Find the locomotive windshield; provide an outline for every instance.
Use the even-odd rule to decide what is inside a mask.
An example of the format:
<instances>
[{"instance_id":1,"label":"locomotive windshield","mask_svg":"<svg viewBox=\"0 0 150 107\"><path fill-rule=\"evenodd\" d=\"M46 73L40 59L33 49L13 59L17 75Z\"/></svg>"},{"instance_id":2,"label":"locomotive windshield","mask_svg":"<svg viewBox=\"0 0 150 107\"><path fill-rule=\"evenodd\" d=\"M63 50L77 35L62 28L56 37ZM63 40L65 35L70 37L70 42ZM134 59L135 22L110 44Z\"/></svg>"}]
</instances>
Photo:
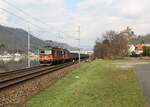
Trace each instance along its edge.
<instances>
[{"instance_id":1,"label":"locomotive windshield","mask_svg":"<svg viewBox=\"0 0 150 107\"><path fill-rule=\"evenodd\" d=\"M53 52L50 50L45 50L45 54L51 54Z\"/></svg>"},{"instance_id":2,"label":"locomotive windshield","mask_svg":"<svg viewBox=\"0 0 150 107\"><path fill-rule=\"evenodd\" d=\"M40 50L40 54L52 54L52 50Z\"/></svg>"}]
</instances>

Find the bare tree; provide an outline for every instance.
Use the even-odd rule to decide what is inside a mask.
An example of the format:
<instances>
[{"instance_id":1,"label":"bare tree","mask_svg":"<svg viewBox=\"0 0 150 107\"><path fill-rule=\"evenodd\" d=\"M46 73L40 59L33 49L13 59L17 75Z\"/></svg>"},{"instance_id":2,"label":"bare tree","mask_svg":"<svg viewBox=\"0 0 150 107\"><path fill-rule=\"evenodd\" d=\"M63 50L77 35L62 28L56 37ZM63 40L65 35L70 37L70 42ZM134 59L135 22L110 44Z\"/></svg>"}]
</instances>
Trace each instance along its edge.
<instances>
[{"instance_id":1,"label":"bare tree","mask_svg":"<svg viewBox=\"0 0 150 107\"><path fill-rule=\"evenodd\" d=\"M126 56L128 52L128 40L126 36L122 34L117 34L117 36L116 34L114 38L111 42L111 49L114 56Z\"/></svg>"},{"instance_id":2,"label":"bare tree","mask_svg":"<svg viewBox=\"0 0 150 107\"><path fill-rule=\"evenodd\" d=\"M104 34L103 35L103 39L102 43L98 38L96 41L94 49L94 56L97 58L105 58L118 57L122 57L127 55L128 51L128 40L127 35L126 37L123 33L117 34L116 32L112 31L109 31Z\"/></svg>"},{"instance_id":3,"label":"bare tree","mask_svg":"<svg viewBox=\"0 0 150 107\"><path fill-rule=\"evenodd\" d=\"M95 58L104 58L102 59L109 57L110 55L110 49L109 44L107 40L103 41L102 43L97 41L95 44L94 50L94 54Z\"/></svg>"}]
</instances>

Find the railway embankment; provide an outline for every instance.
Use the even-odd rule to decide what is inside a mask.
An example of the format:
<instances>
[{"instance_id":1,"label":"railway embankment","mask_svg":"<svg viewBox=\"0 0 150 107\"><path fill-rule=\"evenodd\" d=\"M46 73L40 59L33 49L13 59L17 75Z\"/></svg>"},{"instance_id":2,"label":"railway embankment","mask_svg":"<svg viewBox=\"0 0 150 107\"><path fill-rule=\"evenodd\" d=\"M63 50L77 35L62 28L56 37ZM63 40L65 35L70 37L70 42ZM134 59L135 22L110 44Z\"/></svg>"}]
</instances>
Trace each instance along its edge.
<instances>
[{"instance_id":1,"label":"railway embankment","mask_svg":"<svg viewBox=\"0 0 150 107\"><path fill-rule=\"evenodd\" d=\"M38 93L42 90L43 90L52 85L57 81L64 77L64 76L78 67L78 64L74 64L74 65L69 66L58 70L53 72L47 73L45 75L39 76L35 78L30 79L7 87L0 89L0 107L20 107L24 106L25 102L27 101L32 97ZM11 77L13 81L13 78L19 78L15 74L15 73L11 75L13 76L8 75L10 76L7 77ZM1 82L8 79L8 78L1 77L2 79L0 81ZM28 71L25 73L19 75L30 75L27 73ZM10 84L9 80L8 83L6 80L6 84L8 84ZM4 85L0 85L2 86L5 86L5 83Z\"/></svg>"},{"instance_id":2,"label":"railway embankment","mask_svg":"<svg viewBox=\"0 0 150 107\"><path fill-rule=\"evenodd\" d=\"M124 61L111 61L101 60L97 60L92 62L81 65L80 69L75 70L51 87L40 93L31 99L26 105L26 107L148 107L148 105L142 93L140 88L139 83L136 78L135 72L133 68L128 66L124 67L115 63L119 63L124 62ZM125 61L127 64L130 62L126 61Z\"/></svg>"}]
</instances>

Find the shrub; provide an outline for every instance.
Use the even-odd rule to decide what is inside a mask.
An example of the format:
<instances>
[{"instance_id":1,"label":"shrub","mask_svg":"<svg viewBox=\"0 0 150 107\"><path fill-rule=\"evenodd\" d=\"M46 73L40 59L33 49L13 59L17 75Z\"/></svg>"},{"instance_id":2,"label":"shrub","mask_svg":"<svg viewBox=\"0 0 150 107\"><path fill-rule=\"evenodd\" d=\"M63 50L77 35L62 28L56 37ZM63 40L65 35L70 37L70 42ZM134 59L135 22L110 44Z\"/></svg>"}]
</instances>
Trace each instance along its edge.
<instances>
[{"instance_id":1,"label":"shrub","mask_svg":"<svg viewBox=\"0 0 150 107\"><path fill-rule=\"evenodd\" d=\"M143 49L143 56L150 56L150 47L148 47L144 46Z\"/></svg>"}]
</instances>

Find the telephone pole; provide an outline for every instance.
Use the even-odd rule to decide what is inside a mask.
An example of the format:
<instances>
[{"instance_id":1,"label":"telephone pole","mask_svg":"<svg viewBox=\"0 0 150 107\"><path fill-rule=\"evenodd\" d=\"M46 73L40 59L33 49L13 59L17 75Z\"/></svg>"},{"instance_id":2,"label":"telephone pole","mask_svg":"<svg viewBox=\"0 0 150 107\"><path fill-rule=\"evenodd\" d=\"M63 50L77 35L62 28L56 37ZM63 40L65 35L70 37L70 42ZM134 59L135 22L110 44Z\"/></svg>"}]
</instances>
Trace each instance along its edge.
<instances>
[{"instance_id":1,"label":"telephone pole","mask_svg":"<svg viewBox=\"0 0 150 107\"><path fill-rule=\"evenodd\" d=\"M78 26L78 46L79 44L78 52L79 50L78 54L79 66L80 64L80 35L81 29L80 31L80 26Z\"/></svg>"},{"instance_id":2,"label":"telephone pole","mask_svg":"<svg viewBox=\"0 0 150 107\"><path fill-rule=\"evenodd\" d=\"M28 26L28 68L30 68L30 28Z\"/></svg>"}]
</instances>

